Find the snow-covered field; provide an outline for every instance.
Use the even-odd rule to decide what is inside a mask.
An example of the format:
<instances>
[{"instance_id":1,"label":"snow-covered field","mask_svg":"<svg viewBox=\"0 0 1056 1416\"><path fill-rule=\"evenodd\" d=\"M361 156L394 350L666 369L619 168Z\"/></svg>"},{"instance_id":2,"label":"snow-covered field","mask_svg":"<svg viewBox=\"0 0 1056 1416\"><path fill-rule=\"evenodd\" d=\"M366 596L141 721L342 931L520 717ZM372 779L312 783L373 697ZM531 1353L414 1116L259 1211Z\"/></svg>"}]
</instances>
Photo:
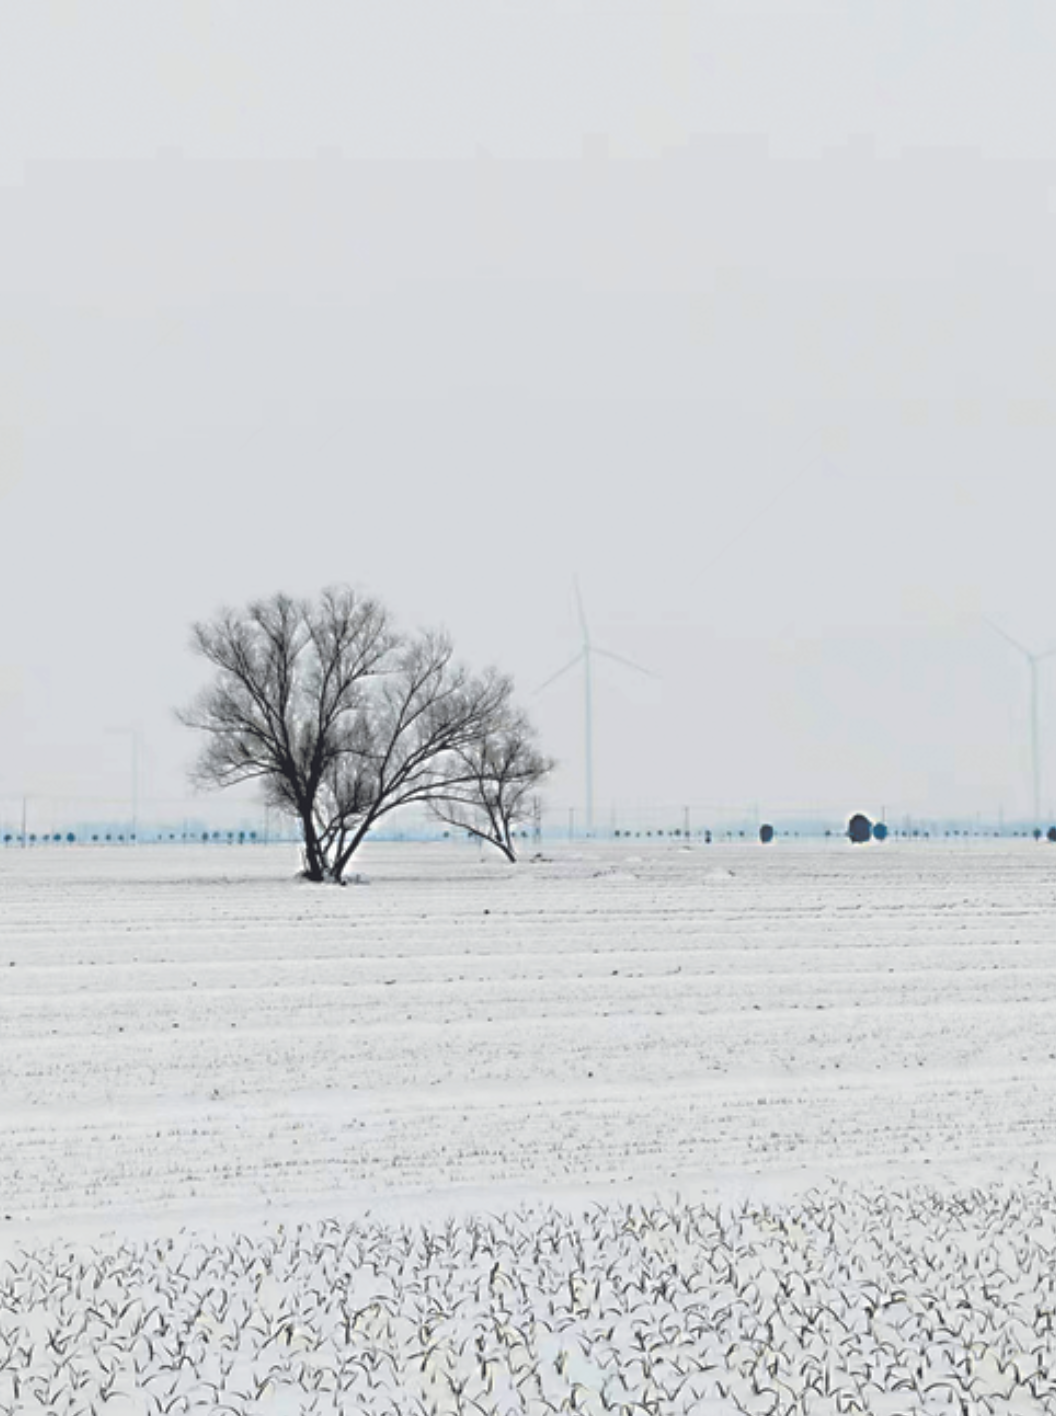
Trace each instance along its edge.
<instances>
[{"instance_id":1,"label":"snow-covered field","mask_svg":"<svg viewBox=\"0 0 1056 1416\"><path fill-rule=\"evenodd\" d=\"M155 1410L239 1410L547 1411L1056 1410L1052 1327L1056 1134L1056 849L1019 841L848 847L844 842L681 848L651 843L560 848L511 868L462 844L371 846L359 865L369 882L340 890L295 881L296 855L277 847L9 850L0 854L0 1249L0 1410ZM985 1327L996 1304L1004 1312L1007 1341ZM20 1366L27 1376L18 1393L2 1376Z\"/></svg>"}]
</instances>

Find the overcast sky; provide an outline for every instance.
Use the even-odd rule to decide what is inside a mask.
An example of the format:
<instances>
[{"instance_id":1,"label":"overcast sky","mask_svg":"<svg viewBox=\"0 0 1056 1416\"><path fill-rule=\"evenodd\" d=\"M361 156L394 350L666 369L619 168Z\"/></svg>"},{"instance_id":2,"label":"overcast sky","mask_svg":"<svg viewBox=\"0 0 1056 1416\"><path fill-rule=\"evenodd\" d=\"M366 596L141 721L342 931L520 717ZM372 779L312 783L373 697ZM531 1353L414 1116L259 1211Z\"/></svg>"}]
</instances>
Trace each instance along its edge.
<instances>
[{"instance_id":1,"label":"overcast sky","mask_svg":"<svg viewBox=\"0 0 1056 1416\"><path fill-rule=\"evenodd\" d=\"M597 818L757 805L764 817L792 810L1026 813L1031 800L1027 663L980 619L984 613L1033 651L1056 647L1051 581L1056 455L1056 8L1042 0L700 0L423 0L12 2L0 47L0 822L24 793L45 810L129 793L131 729L137 730L143 799L179 811L194 740L171 716L203 679L187 645L190 621L279 588L302 594L345 580L386 600L404 625L445 624L467 660L512 671L560 767L548 796L555 814L582 807L582 679L573 672L537 696L534 690L577 651L576 575L596 642L652 670L655 681L600 660L595 678ZM1056 806L1056 658L1040 668L1045 801Z\"/></svg>"}]
</instances>

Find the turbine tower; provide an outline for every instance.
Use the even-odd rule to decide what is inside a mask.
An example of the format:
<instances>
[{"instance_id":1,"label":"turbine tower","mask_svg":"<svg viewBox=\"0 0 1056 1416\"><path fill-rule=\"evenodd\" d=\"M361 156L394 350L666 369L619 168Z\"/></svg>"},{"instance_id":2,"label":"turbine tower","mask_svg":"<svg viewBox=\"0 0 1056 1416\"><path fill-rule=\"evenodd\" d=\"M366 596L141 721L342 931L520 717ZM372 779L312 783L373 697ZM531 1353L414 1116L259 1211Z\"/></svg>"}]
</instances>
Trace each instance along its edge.
<instances>
[{"instance_id":1,"label":"turbine tower","mask_svg":"<svg viewBox=\"0 0 1056 1416\"><path fill-rule=\"evenodd\" d=\"M1030 683L1031 758L1033 801L1033 824L1036 828L1040 823L1041 807L1039 742L1038 663L1056 654L1056 648L1039 653L1032 653L988 617L983 616L984 621L1008 643L1028 660Z\"/></svg>"},{"instance_id":2,"label":"turbine tower","mask_svg":"<svg viewBox=\"0 0 1056 1416\"><path fill-rule=\"evenodd\" d=\"M593 774L593 704L592 659L596 654L610 659L649 677L658 677L650 671L617 653L596 646L591 638L577 578L574 585L582 638L580 649L572 659L542 684L535 692L540 693L578 664L583 664L584 708L584 761L585 793L584 828L587 835L593 834L594 793Z\"/></svg>"}]
</instances>

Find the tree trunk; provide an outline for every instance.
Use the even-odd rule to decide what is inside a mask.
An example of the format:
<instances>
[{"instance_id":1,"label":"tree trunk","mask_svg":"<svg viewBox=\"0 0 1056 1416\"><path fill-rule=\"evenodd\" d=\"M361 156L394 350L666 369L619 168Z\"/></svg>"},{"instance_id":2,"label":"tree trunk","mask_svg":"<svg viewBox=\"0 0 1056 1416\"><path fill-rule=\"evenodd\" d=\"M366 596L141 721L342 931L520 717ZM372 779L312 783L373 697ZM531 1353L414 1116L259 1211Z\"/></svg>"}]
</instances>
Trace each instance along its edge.
<instances>
[{"instance_id":1,"label":"tree trunk","mask_svg":"<svg viewBox=\"0 0 1056 1416\"><path fill-rule=\"evenodd\" d=\"M513 835L509 821L500 812L492 812L492 829L484 834L484 838L496 846L510 863L515 863L517 858Z\"/></svg>"},{"instance_id":2,"label":"tree trunk","mask_svg":"<svg viewBox=\"0 0 1056 1416\"><path fill-rule=\"evenodd\" d=\"M342 883L345 871L353 856L376 818L368 815L353 832L351 839L335 858L332 870L332 877L336 883Z\"/></svg>"},{"instance_id":3,"label":"tree trunk","mask_svg":"<svg viewBox=\"0 0 1056 1416\"><path fill-rule=\"evenodd\" d=\"M469 834L484 843L490 844L498 848L510 863L516 863L516 851L508 832L491 831L467 826L465 828Z\"/></svg>"},{"instance_id":4,"label":"tree trunk","mask_svg":"<svg viewBox=\"0 0 1056 1416\"><path fill-rule=\"evenodd\" d=\"M321 883L327 879L327 870L325 856L319 841L310 812L304 812L302 816L302 828L304 836L303 857L305 878L315 883Z\"/></svg>"}]
</instances>

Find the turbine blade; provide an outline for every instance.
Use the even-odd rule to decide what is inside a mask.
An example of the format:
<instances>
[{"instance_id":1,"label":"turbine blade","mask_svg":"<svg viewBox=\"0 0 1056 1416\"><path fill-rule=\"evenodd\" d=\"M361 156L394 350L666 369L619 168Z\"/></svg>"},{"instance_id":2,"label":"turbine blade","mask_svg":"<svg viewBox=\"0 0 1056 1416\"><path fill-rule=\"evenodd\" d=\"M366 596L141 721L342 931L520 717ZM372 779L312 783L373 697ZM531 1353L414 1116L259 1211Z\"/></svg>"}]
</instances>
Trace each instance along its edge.
<instances>
[{"instance_id":1,"label":"turbine blade","mask_svg":"<svg viewBox=\"0 0 1056 1416\"><path fill-rule=\"evenodd\" d=\"M582 631L584 648L587 649L590 645L590 637L579 583L578 576L574 576L574 588L577 605L578 615Z\"/></svg>"},{"instance_id":2,"label":"turbine blade","mask_svg":"<svg viewBox=\"0 0 1056 1416\"><path fill-rule=\"evenodd\" d=\"M659 675L627 658L613 652L591 645L591 653L602 655L651 678L658 679Z\"/></svg>"},{"instance_id":3,"label":"turbine blade","mask_svg":"<svg viewBox=\"0 0 1056 1416\"><path fill-rule=\"evenodd\" d=\"M756 509L704 564L704 572L709 574L725 556L801 482L814 475L823 467L831 468L832 460L823 448L805 457L791 477L786 480L772 497L760 505Z\"/></svg>"},{"instance_id":4,"label":"turbine blade","mask_svg":"<svg viewBox=\"0 0 1056 1416\"><path fill-rule=\"evenodd\" d=\"M1031 654L1026 648L986 615L980 615L980 618L995 632L1021 653L1029 659L1036 657Z\"/></svg>"},{"instance_id":5,"label":"turbine blade","mask_svg":"<svg viewBox=\"0 0 1056 1416\"><path fill-rule=\"evenodd\" d=\"M554 674L550 677L535 690L536 695L541 692L574 667L584 657L585 651L581 649L573 658Z\"/></svg>"}]
</instances>

